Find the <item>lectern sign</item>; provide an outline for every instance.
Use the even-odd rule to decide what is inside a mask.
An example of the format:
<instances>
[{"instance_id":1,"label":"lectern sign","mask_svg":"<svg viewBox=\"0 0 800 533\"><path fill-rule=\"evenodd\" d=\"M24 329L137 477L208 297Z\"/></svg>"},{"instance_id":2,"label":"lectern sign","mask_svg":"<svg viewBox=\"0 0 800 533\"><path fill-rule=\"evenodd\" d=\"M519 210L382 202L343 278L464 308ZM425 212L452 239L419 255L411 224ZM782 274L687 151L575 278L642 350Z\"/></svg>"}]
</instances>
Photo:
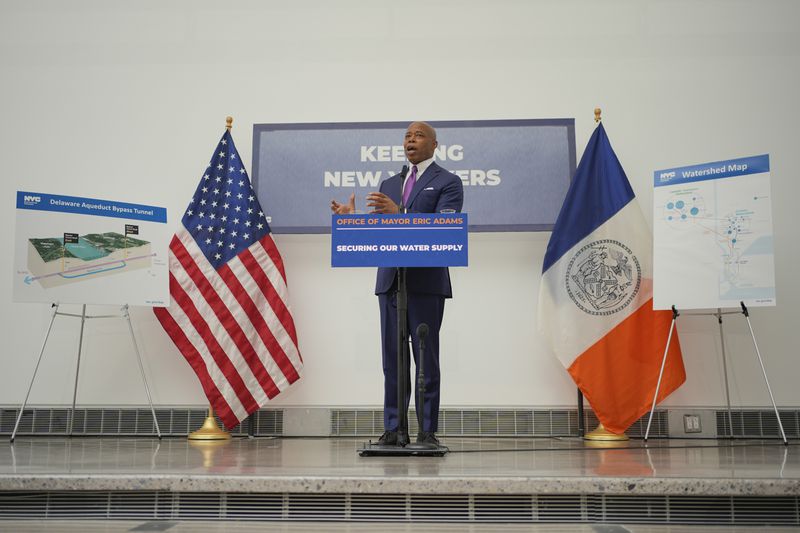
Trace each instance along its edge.
<instances>
[{"instance_id":1,"label":"lectern sign","mask_svg":"<svg viewBox=\"0 0 800 533\"><path fill-rule=\"evenodd\" d=\"M376 215L372 214L336 215L332 216L332 250L331 261L333 267L365 267L369 266L400 267L468 266L467 213L444 214L410 213L395 215Z\"/></svg>"}]
</instances>

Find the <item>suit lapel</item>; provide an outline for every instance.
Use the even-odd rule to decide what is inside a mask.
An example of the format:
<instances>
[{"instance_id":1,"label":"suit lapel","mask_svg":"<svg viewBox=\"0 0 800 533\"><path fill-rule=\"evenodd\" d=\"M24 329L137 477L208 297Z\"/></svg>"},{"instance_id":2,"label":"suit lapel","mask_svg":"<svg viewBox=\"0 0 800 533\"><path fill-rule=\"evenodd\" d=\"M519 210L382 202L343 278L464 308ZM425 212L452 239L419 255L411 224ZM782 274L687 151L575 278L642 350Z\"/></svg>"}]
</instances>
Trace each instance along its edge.
<instances>
[{"instance_id":1,"label":"suit lapel","mask_svg":"<svg viewBox=\"0 0 800 533\"><path fill-rule=\"evenodd\" d=\"M424 190L426 186L430 183L441 170L441 168L433 161L425 171L421 177L417 181L411 191L407 207L411 207L415 199L420 191Z\"/></svg>"},{"instance_id":2,"label":"suit lapel","mask_svg":"<svg viewBox=\"0 0 800 533\"><path fill-rule=\"evenodd\" d=\"M402 194L403 180L400 174L397 174L396 184L391 184L387 190L387 194L396 204L400 205L402 198Z\"/></svg>"}]
</instances>

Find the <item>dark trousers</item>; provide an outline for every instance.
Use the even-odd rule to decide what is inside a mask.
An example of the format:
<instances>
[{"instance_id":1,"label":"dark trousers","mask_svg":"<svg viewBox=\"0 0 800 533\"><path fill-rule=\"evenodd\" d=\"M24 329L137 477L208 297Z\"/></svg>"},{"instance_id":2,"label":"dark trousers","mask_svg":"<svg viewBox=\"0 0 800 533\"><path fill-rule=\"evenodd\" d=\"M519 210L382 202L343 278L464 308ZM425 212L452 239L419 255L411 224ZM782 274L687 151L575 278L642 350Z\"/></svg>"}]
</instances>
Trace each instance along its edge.
<instances>
[{"instance_id":1,"label":"dark trousers","mask_svg":"<svg viewBox=\"0 0 800 533\"><path fill-rule=\"evenodd\" d=\"M425 390L422 431L437 432L440 398L439 335L444 309L445 297L438 295L408 293L408 328L411 336L415 366L419 368L419 344L416 335L417 327L423 323L428 324L429 332L425 343L424 362ZM399 419L398 403L397 321L396 292L386 294L379 294L384 382L384 430L397 431ZM410 386L401 409L408 410L410 399ZM403 371L408 378L410 374L410 364ZM416 376L410 383L416 388ZM419 394L415 389L415 399Z\"/></svg>"}]
</instances>

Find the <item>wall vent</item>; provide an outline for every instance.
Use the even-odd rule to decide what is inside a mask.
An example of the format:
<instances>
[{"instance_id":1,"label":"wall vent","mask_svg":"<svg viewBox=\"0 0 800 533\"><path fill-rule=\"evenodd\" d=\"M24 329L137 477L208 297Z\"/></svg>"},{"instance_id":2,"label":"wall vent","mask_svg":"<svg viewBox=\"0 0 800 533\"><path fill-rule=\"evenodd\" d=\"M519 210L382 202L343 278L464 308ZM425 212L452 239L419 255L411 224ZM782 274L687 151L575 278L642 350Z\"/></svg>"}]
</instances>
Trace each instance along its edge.
<instances>
[{"instance_id":1,"label":"wall vent","mask_svg":"<svg viewBox=\"0 0 800 533\"><path fill-rule=\"evenodd\" d=\"M577 409L530 410L510 409L441 409L439 417L439 434L448 437L535 437L578 436L578 416ZM370 437L380 435L383 431L383 410L359 410L333 409L331 413L331 436ZM654 414L650 437L669 437L668 412L663 410L657 410ZM625 433L631 437L643 437L646 430L648 414L633 424ZM590 432L600 424L593 412L588 410L585 413L585 429ZM409 412L409 430L412 435L417 434L418 426L414 409Z\"/></svg>"},{"instance_id":2,"label":"wall vent","mask_svg":"<svg viewBox=\"0 0 800 533\"><path fill-rule=\"evenodd\" d=\"M439 435L452 437L533 437L578 436L578 418L577 409L444 409L440 411ZM143 407L78 407L72 431L75 436L153 436L155 431L150 409ZM728 420L727 409L691 409L692 412L710 411L716 419L716 437L780 438L775 412L768 409L737 409L732 411L732 425ZM330 414L329 426L316 429L316 435L340 437L368 437L380 435L383 430L382 410L373 408L345 409L319 408ZM71 409L60 406L26 408L18 430L20 436L43 435L66 435ZM205 408L172 407L155 409L160 428L163 436L184 436L201 426L207 412ZM284 436L284 409L260 409L243 424L229 430L235 436ZM779 411L787 438L800 438L800 410L784 409ZM654 438L670 437L669 410L657 408L649 435ZM0 435L11 435L19 408L7 406L0 408ZM646 430L648 414L645 414L625 432L631 438L642 438ZM584 429L591 432L598 424L595 413L586 409ZM417 433L416 415L412 408L409 414L410 431L412 435ZM682 435L682 428L672 428ZM684 412L686 407L674 410Z\"/></svg>"},{"instance_id":3,"label":"wall vent","mask_svg":"<svg viewBox=\"0 0 800 533\"><path fill-rule=\"evenodd\" d=\"M152 436L156 434L151 409L130 407L132 408L76 408L73 426L73 436ZM26 408L21 419L17 434L21 436L42 435L65 435L69 426L70 408ZM200 427L208 414L207 409L187 408L159 408L155 410L159 427L163 436L184 436ZM234 436L248 436L251 423L258 436L282 436L283 426L283 411L261 409L248 422L227 430ZM9 435L13 432L15 422L19 412L19 408L0 408L0 434ZM220 427L224 426L217 416Z\"/></svg>"}]
</instances>

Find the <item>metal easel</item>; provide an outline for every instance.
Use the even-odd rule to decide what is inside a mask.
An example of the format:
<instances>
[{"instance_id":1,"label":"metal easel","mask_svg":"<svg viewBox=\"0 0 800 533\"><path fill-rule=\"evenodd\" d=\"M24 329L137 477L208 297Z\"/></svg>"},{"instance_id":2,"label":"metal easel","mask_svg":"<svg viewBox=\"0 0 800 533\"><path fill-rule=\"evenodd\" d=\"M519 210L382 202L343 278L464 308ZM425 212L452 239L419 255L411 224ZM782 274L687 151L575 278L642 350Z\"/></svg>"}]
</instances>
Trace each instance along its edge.
<instances>
[{"instance_id":1,"label":"metal easel","mask_svg":"<svg viewBox=\"0 0 800 533\"><path fill-rule=\"evenodd\" d=\"M742 311L723 311L719 308L713 313L685 313L694 316L714 316L718 320L721 344L726 398L729 427L733 438L733 429L725 346L722 316L741 313L745 316L749 329L755 350L776 417L777 421L784 444L788 446L788 443L780 417L768 379L763 361L757 343L749 316L749 311L743 301L739 303ZM673 315L655 392L644 438L647 441L659 391L669 347L679 313L675 306L672 306Z\"/></svg>"},{"instance_id":2,"label":"metal easel","mask_svg":"<svg viewBox=\"0 0 800 533\"><path fill-rule=\"evenodd\" d=\"M74 388L71 412L66 435L72 436L75 411L84 329L86 320L102 318L124 318L127 322L149 404L158 438L162 439L145 374L143 364L130 319L129 307L126 303L121 309L122 315L86 315L86 304L82 304L81 314L59 312L60 303L53 303L51 306L53 310L50 322L44 339L33 375L24 400L17 417L10 441L13 443L22 417L46 347L56 316L67 316L81 319Z\"/></svg>"}]
</instances>

